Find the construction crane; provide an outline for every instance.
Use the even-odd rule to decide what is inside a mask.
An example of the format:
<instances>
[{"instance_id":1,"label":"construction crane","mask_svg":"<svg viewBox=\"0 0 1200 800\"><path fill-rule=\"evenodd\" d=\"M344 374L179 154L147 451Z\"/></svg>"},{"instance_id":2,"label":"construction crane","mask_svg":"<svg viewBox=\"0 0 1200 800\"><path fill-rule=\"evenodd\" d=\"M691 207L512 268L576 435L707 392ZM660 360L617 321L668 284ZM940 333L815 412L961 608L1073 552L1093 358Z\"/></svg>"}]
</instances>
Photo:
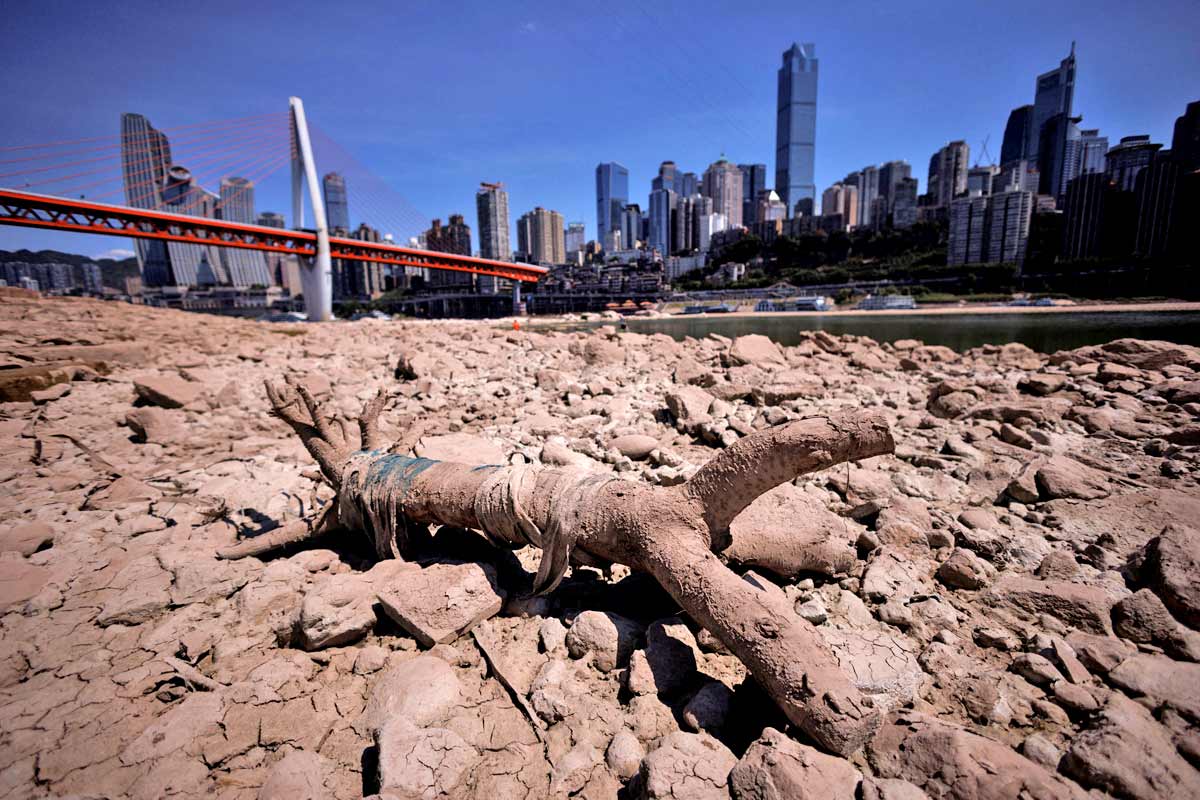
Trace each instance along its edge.
<instances>
[{"instance_id":1,"label":"construction crane","mask_svg":"<svg viewBox=\"0 0 1200 800\"><path fill-rule=\"evenodd\" d=\"M991 155L988 149L988 143L990 139L990 133L984 139L981 144L980 152L975 164L975 166L979 166L985 157L988 161L987 166L995 166L995 159Z\"/></svg>"}]
</instances>

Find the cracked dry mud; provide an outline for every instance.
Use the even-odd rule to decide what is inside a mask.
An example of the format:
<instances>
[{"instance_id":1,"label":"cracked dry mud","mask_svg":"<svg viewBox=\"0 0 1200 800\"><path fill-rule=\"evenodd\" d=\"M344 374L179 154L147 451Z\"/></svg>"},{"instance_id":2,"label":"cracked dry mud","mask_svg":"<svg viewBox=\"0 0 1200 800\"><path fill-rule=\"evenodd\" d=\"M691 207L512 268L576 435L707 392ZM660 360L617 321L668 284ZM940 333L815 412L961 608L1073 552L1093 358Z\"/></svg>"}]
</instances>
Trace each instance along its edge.
<instances>
[{"instance_id":1,"label":"cracked dry mud","mask_svg":"<svg viewBox=\"0 0 1200 800\"><path fill-rule=\"evenodd\" d=\"M956 353L941 347L814 334L784 349L761 337L678 341L603 328L573 333L468 322L275 325L74 299L0 299L0 504L0 797L466 798L557 797L1071 798L1091 794L1136 798L1200 796L1200 646L1200 533L1200 350L1134 339L1047 356L1013 344ZM738 517L722 557L745 579L813 624L844 670L886 717L874 739L848 759L825 753L784 717L724 645L686 616L648 575L576 565L547 598L525 597L540 556L535 549L499 550L470 530L415 532L415 563L377 562L367 537L332 536L255 559L219 560L216 551L312 514L331 495L296 436L268 411L262 380L303 378L324 404L351 418L380 387L395 395L380 421L384 434L424 457L467 462L571 465L653 484L676 485L740 437L792 420L852 408L880 411L891 425L897 452L805 476L767 494ZM404 626L425 612L451 640L426 648ZM495 599L481 587L478 563L495 576Z\"/></svg>"}]
</instances>

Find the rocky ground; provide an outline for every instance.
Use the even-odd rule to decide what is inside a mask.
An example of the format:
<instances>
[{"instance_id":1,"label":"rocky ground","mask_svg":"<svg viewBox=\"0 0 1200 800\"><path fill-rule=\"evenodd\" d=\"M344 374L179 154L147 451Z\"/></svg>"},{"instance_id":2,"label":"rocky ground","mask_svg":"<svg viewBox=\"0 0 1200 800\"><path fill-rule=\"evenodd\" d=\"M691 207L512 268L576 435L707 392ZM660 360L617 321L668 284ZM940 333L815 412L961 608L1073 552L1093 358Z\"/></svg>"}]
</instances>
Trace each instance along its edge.
<instances>
[{"instance_id":1,"label":"rocky ground","mask_svg":"<svg viewBox=\"0 0 1200 800\"><path fill-rule=\"evenodd\" d=\"M1132 340L1046 356L1011 343L958 354L942 347L815 334L787 349L759 337L678 341L602 328L588 332L515 332L490 323L359 323L273 325L85 300L0 298L0 797L381 797L936 798L1200 797L1200 533L1200 349ZM215 551L309 513L328 492L298 438L268 412L261 381L290 374L306 379L317 394L350 416L381 386L396 394L382 426L421 455L477 462L572 464L673 485L738 438L780 422L844 407L881 409L894 427L896 453L801 478L762 497L735 522L725 560L762 591L783 594L888 717L878 736L849 760L823 753L791 726L722 644L683 615L654 581L623 568L576 567L548 598L525 598L539 552L497 550L471 531L443 529L421 540L415 563L373 562L366 538L331 538L262 559L217 560Z\"/></svg>"}]
</instances>

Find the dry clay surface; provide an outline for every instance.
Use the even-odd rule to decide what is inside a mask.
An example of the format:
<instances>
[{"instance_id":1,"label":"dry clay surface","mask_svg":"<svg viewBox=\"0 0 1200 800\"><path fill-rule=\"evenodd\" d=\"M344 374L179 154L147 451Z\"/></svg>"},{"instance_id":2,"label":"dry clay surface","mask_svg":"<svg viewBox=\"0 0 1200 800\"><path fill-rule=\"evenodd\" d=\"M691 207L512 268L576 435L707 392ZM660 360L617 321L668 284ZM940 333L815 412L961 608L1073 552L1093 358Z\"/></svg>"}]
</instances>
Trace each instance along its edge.
<instances>
[{"instance_id":1,"label":"dry clay surface","mask_svg":"<svg viewBox=\"0 0 1200 800\"><path fill-rule=\"evenodd\" d=\"M785 349L759 336L678 341L614 330L515 332L487 322L382 322L276 325L80 299L0 300L0 797L459 798L1032 798L1200 796L1200 463L1200 350L1132 339L1048 356L1011 343L956 353L942 347L816 333ZM477 463L568 464L667 486L681 482L722 448L762 428L843 408L881 411L896 435L896 453L806 476L766 494L735 521L722 558L758 590L777 594L814 626L848 675L887 717L879 733L849 760L822 752L784 718L724 646L679 610L653 580L622 567L576 566L549 597L526 598L539 551L499 549L470 530L413 531L413 562L374 562L366 536L333 536L259 559L217 560L216 550L312 513L330 494L300 442L268 409L261 382L293 374L326 404L351 418L380 387L395 395L380 424L420 456Z\"/></svg>"}]
</instances>

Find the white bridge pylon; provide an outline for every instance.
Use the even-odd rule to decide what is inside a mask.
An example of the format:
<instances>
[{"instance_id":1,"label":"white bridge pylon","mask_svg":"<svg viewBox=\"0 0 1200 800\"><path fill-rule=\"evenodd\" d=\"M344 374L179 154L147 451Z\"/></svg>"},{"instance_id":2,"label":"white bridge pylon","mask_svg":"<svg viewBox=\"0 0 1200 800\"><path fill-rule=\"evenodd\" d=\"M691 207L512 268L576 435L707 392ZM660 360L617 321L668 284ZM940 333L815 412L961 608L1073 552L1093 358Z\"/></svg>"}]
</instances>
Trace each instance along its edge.
<instances>
[{"instance_id":1,"label":"white bridge pylon","mask_svg":"<svg viewBox=\"0 0 1200 800\"><path fill-rule=\"evenodd\" d=\"M290 96L289 100L292 143L292 178L293 224L296 229L304 228L304 204L302 182L307 183L312 208L317 244L316 257L309 263L307 259L301 259L301 277L305 306L309 321L332 321L332 273L329 234L325 209L312 151L302 99Z\"/></svg>"}]
</instances>

